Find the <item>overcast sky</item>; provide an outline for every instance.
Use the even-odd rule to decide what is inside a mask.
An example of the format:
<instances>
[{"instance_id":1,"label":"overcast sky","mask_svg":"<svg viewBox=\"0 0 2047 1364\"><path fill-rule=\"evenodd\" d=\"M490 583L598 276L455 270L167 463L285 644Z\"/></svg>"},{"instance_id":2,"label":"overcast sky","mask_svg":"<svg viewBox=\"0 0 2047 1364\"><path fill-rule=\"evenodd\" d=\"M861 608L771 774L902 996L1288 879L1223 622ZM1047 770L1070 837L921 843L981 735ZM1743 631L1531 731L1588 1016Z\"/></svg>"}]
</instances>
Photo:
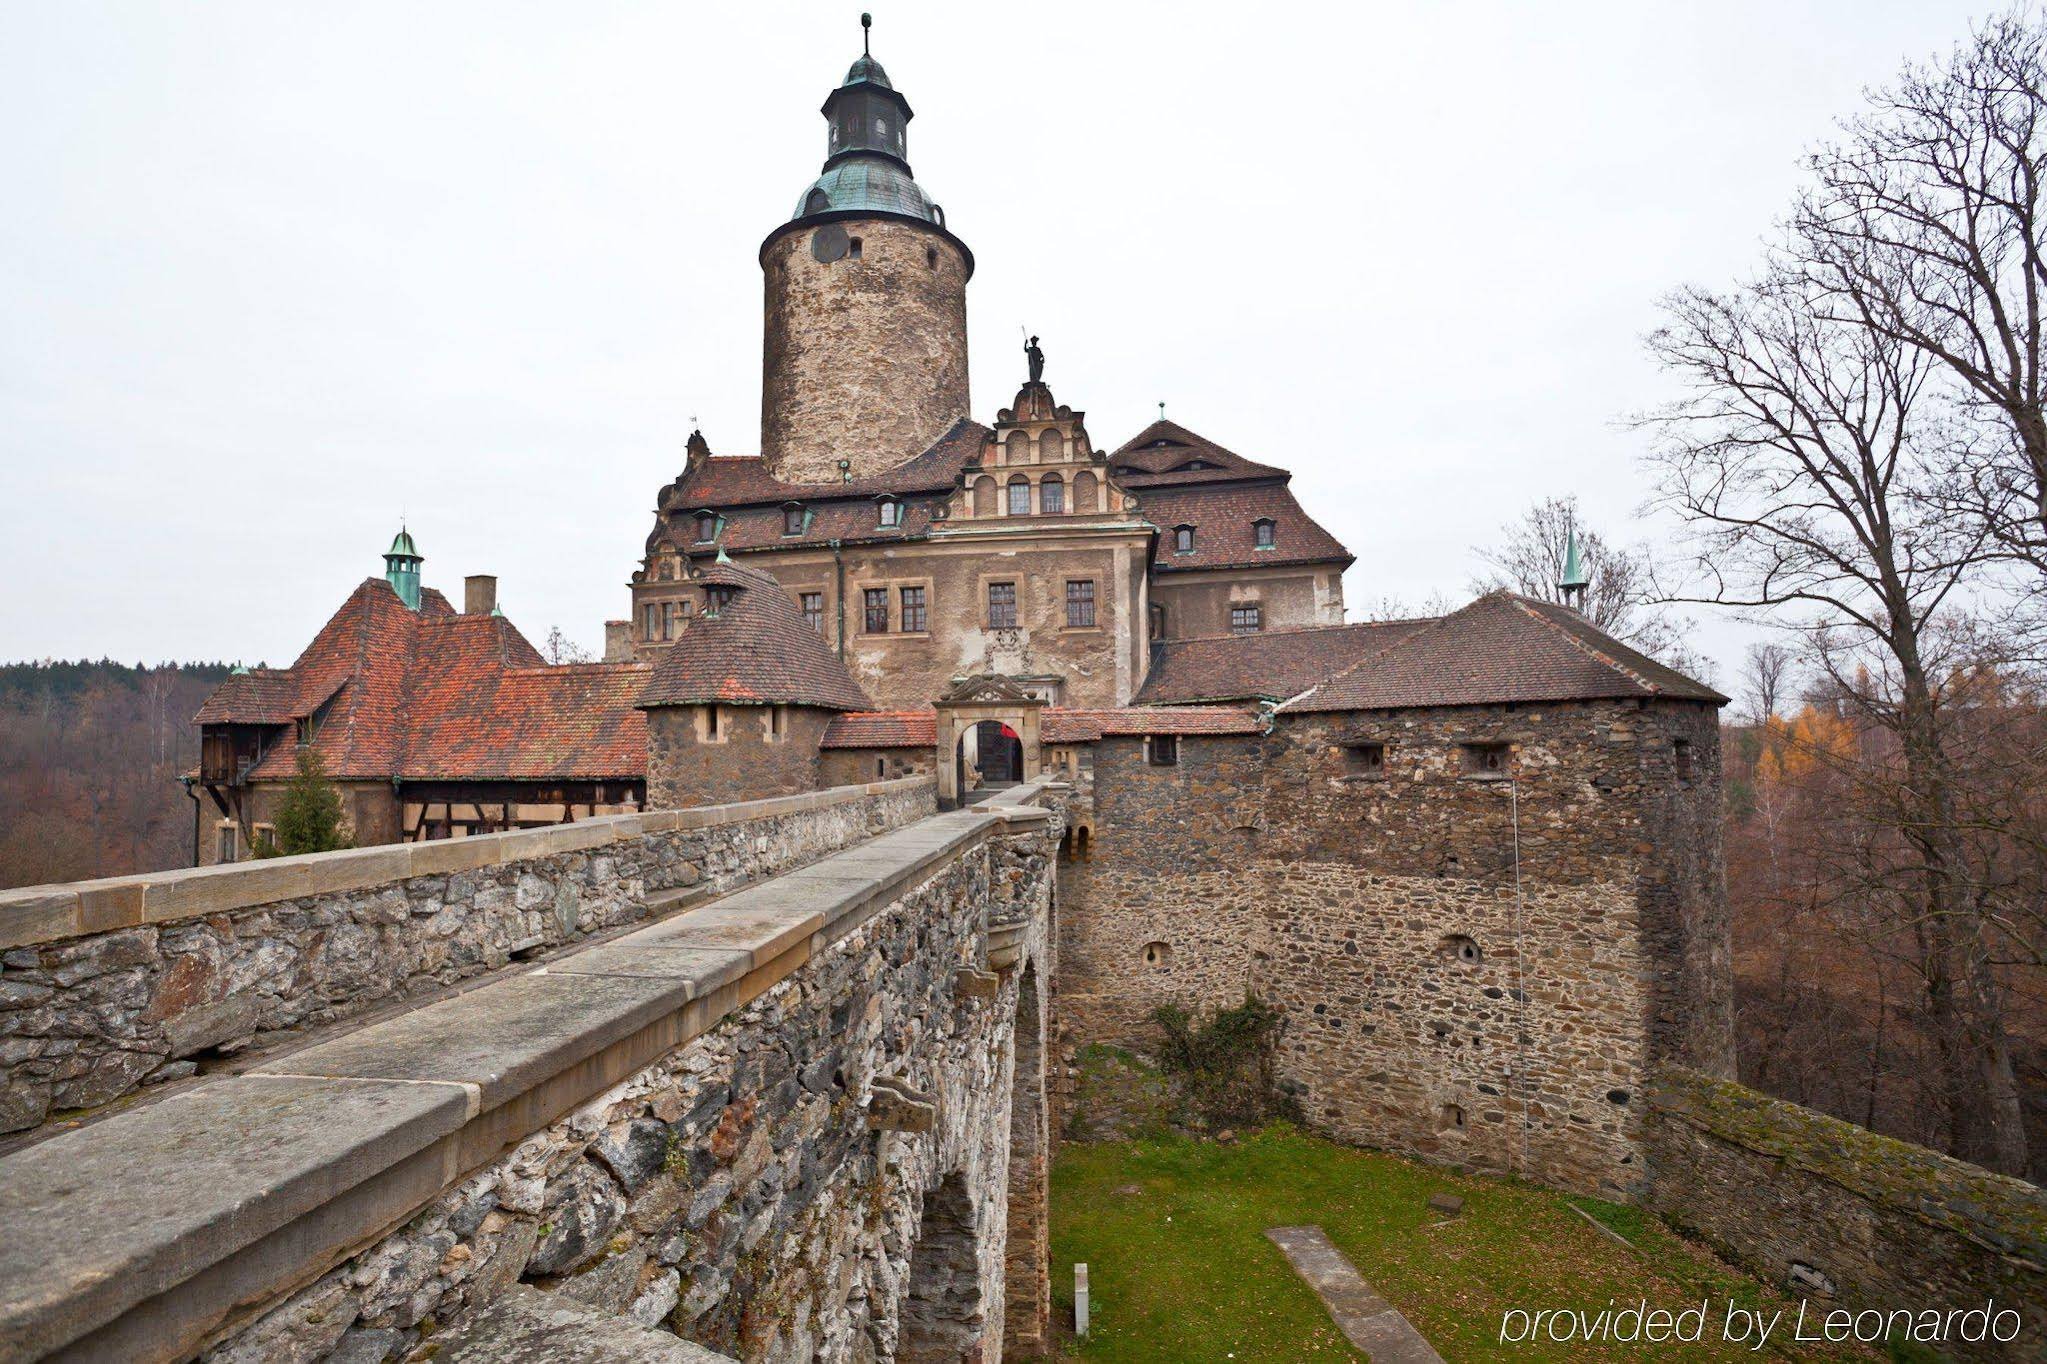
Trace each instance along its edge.
<instances>
[{"instance_id":1,"label":"overcast sky","mask_svg":"<svg viewBox=\"0 0 2047 1364\"><path fill-rule=\"evenodd\" d=\"M379 557L403 515L426 555L425 580L458 598L463 573L497 572L506 612L537 642L556 623L591 650L628 606L626 583L694 416L718 454L758 449L761 238L788 215L825 152L819 104L859 51L858 5L96 3L5 0L0 18L0 660L72 655L288 662ZM1610 538L1656 541L1668 530L1636 518L1647 487L1622 418L1665 392L1639 345L1667 288L1738 277L1799 181L1798 155L1872 83L1958 39L1984 6L1928 1L1328 5L876 4L874 52L915 107L909 158L979 262L969 295L975 417L989 421L1022 376L1020 325L1042 334L1049 383L1111 448L1158 411L1247 456L1292 468L1300 500L1355 552L1349 601L1464 593L1481 546L1534 498L1574 492ZM1701 640L1732 682L1743 632L1708 620Z\"/></svg>"}]
</instances>

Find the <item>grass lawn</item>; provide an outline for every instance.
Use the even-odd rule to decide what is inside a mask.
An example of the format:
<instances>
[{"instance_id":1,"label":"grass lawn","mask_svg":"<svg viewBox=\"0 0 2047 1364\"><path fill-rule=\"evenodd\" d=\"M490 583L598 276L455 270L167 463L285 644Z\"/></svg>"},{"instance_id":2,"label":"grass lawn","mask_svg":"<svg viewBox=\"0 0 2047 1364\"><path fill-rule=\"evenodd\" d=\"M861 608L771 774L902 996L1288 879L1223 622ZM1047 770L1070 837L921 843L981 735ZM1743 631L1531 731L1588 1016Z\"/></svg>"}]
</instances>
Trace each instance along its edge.
<instances>
[{"instance_id":1,"label":"grass lawn","mask_svg":"<svg viewBox=\"0 0 2047 1364\"><path fill-rule=\"evenodd\" d=\"M1278 1126L1229 1146L1184 1139L1063 1145L1053 1170L1052 1248L1055 1318L1071 1330L1073 1263L1090 1265L1092 1326L1085 1342L1067 1341L1067 1358L1093 1361L1240 1362L1362 1361L1263 1231L1272 1226L1318 1223L1379 1293L1402 1311L1448 1362L1485 1357L1559 1361L1683 1358L1870 1358L1801 1346L1763 1351L1718 1341L1727 1301L1773 1311L1785 1301L1635 1209L1577 1200L1635 1243L1632 1250L1599 1233L1551 1191L1513 1181L1465 1177L1382 1153L1353 1150ZM1627 1307L1643 1299L1672 1310L1711 1300L1701 1345L1501 1343L1498 1338L1505 1309ZM1464 1197L1463 1216L1444 1221L1426 1207L1437 1191Z\"/></svg>"}]
</instances>

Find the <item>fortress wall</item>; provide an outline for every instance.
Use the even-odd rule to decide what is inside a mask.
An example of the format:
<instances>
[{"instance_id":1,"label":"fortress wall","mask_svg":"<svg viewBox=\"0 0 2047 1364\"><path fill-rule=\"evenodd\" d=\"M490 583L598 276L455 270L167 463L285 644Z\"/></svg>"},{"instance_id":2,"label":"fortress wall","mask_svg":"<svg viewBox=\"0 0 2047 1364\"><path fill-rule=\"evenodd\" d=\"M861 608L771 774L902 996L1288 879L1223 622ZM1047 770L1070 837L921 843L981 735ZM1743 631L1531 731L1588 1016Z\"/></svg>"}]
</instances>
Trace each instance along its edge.
<instances>
[{"instance_id":1,"label":"fortress wall","mask_svg":"<svg viewBox=\"0 0 2047 1364\"><path fill-rule=\"evenodd\" d=\"M1812 1301L1806 1329L1816 1334L1826 1312L1985 1306L2016 1309L2024 1324L2015 1341L1956 1344L1952 1335L1941 1346L1966 1358L2039 1359L2047 1337L2047 1191L1685 1067L1661 1067L1651 1088L1650 1205L1764 1279Z\"/></svg>"},{"instance_id":2,"label":"fortress wall","mask_svg":"<svg viewBox=\"0 0 2047 1364\"><path fill-rule=\"evenodd\" d=\"M1022 788L1008 804L937 815L606 944L76 1130L0 1159L0 1213L17 1232L0 1250L0 1355L38 1358L57 1345L79 1358L258 1360L392 1357L470 1327L518 1282L744 1359L979 1358L1007 1339L1013 1357L1046 1335L1042 1040L1055 812L1019 804L1038 788ZM104 1192L146 1152L152 1178Z\"/></svg>"},{"instance_id":3,"label":"fortress wall","mask_svg":"<svg viewBox=\"0 0 2047 1364\"><path fill-rule=\"evenodd\" d=\"M1664 757L1676 731L1698 744L1696 708L1639 709L1631 703L1578 703L1283 718L1268 738L1183 739L1177 767L1151 767L1134 739L1094 745L1089 861L1069 865L1062 880L1061 1045L1067 1057L1098 1041L1149 1052L1156 1038L1151 1011L1168 1000L1203 1011L1240 1003L1249 990L1286 1011L1280 1066L1312 1124L1336 1137L1473 1168L1516 1171L1569 1188L1626 1198L1642 1183L1642 1085L1659 1013L1689 1021L1685 964L1643 933L1648 906L1675 922L1718 905L1714 875L1690 876L1688 897L1649 898L1673 873L1647 855L1650 813L1673 823L1663 789L1677 781ZM1513 743L1516 782L1476 779L1463 770L1463 743ZM1346 742L1385 743L1383 772L1353 771ZM1716 846L1710 825L1698 829L1690 851Z\"/></svg>"},{"instance_id":4,"label":"fortress wall","mask_svg":"<svg viewBox=\"0 0 2047 1364\"><path fill-rule=\"evenodd\" d=\"M185 1078L204 1060L270 1042L282 1033L348 1019L378 1005L432 990L664 912L690 893L708 894L772 875L933 811L935 786L927 776L724 806L601 817L568 825L417 844L402 844L0 892L0 1133L32 1128L53 1114L98 1107L151 1085Z\"/></svg>"}]
</instances>

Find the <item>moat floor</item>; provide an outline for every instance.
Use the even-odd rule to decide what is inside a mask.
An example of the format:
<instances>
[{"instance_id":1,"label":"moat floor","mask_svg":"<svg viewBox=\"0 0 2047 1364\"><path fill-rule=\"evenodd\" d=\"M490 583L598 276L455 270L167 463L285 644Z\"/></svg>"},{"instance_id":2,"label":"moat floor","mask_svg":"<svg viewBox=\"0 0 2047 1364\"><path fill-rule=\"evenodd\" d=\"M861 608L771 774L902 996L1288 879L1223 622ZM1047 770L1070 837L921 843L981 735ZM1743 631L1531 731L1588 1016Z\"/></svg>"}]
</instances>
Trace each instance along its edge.
<instances>
[{"instance_id":1,"label":"moat floor","mask_svg":"<svg viewBox=\"0 0 2047 1364\"><path fill-rule=\"evenodd\" d=\"M1228 1145L1184 1139L1063 1145L1053 1170L1052 1244L1055 1318L1070 1332L1074 1262L1089 1264L1092 1321L1086 1341L1065 1341L1066 1359L1130 1362L1236 1361L1240 1364L1362 1360L1265 1233L1268 1227L1315 1223L1447 1361L1504 1358L1521 1360L1822 1359L1870 1357L1786 1342L1797 1307L1636 1210L1579 1200L1635 1244L1631 1251L1577 1216L1555 1192L1511 1181L1463 1177L1382 1153L1353 1150L1277 1127ZM1680 1346L1588 1342L1500 1341L1508 1310L1630 1308L1644 1301L1673 1311L1708 1303L1700 1344ZM1743 1310L1790 1308L1764 1352L1721 1339L1730 1301ZM1462 1216L1445 1220L1427 1206L1437 1192L1464 1198Z\"/></svg>"}]
</instances>

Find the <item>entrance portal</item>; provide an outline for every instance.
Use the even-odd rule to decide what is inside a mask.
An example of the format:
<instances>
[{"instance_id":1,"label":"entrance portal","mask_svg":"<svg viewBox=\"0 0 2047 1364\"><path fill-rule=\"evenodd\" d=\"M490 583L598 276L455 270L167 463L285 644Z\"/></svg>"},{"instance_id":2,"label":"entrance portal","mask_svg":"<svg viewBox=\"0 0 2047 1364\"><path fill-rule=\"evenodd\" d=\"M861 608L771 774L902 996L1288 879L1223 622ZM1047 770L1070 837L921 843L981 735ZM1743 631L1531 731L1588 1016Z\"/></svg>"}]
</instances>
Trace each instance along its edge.
<instances>
[{"instance_id":1,"label":"entrance portal","mask_svg":"<svg viewBox=\"0 0 2047 1364\"><path fill-rule=\"evenodd\" d=\"M978 722L972 730L981 785L988 787L1005 787L1023 780L1023 757L1020 737L1010 725L994 720Z\"/></svg>"}]
</instances>

